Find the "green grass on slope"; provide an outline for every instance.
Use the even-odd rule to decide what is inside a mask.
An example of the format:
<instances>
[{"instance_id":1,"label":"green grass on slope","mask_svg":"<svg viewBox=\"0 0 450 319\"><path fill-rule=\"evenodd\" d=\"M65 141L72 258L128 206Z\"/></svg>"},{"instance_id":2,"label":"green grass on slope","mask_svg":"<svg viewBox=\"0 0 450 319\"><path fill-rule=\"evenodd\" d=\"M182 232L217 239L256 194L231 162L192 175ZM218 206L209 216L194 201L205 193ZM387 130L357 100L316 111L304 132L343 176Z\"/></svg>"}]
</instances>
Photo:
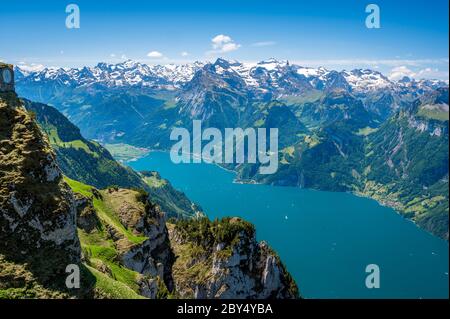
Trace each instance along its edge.
<instances>
[{"instance_id":1,"label":"green grass on slope","mask_svg":"<svg viewBox=\"0 0 450 319\"><path fill-rule=\"evenodd\" d=\"M138 294L132 289L125 284L119 281L117 281L102 273L97 270L93 267L87 266L88 270L95 276L96 282L95 286L101 293L105 294L107 298L124 299L145 299L144 297Z\"/></svg>"},{"instance_id":2,"label":"green grass on slope","mask_svg":"<svg viewBox=\"0 0 450 319\"><path fill-rule=\"evenodd\" d=\"M109 205L100 199L94 198L93 203L98 215L100 219L104 220L107 224L111 225L116 229L120 231L129 241L135 244L139 244L143 242L149 238L142 236L137 236L127 229L120 223L119 219L113 211Z\"/></svg>"},{"instance_id":3,"label":"green grass on slope","mask_svg":"<svg viewBox=\"0 0 450 319\"><path fill-rule=\"evenodd\" d=\"M437 109L421 108L418 113L417 116L435 120L436 120L444 122L445 121L449 121L449 112L441 111L443 110Z\"/></svg>"},{"instance_id":4,"label":"green grass on slope","mask_svg":"<svg viewBox=\"0 0 450 319\"><path fill-rule=\"evenodd\" d=\"M139 292L139 287L137 281L140 275L136 272L122 266L118 264L116 260L117 256L117 252L115 248L111 247L98 246L94 245L85 245L82 243L84 253L89 259L91 266L97 265L99 266L103 264L107 266L111 272L111 277L116 280L124 284L135 292Z\"/></svg>"},{"instance_id":5,"label":"green grass on slope","mask_svg":"<svg viewBox=\"0 0 450 319\"><path fill-rule=\"evenodd\" d=\"M101 227L90 233L86 233L83 229L78 229L78 234L84 255L87 260L88 267L97 279L96 287L109 298L143 298L138 294L139 290L138 281L140 274L122 266L119 262L119 253L115 247L113 242L109 237L105 229L107 225L114 227L117 230L128 240L132 243L140 243L147 239L147 237L134 235L122 225L113 210L109 208L102 198L96 198L93 193L91 186L70 179L65 176L65 180L69 185L73 191L82 195L93 199L94 208L101 222ZM99 269L107 267L110 276L94 269Z\"/></svg>"},{"instance_id":6,"label":"green grass on slope","mask_svg":"<svg viewBox=\"0 0 450 319\"><path fill-rule=\"evenodd\" d=\"M50 141L52 145L65 148L73 148L78 150L81 149L83 150L94 157L99 157L99 154L96 153L90 150L89 146L84 142L81 140L76 140L65 142L62 141L58 133L58 129L53 126L48 126L47 129L47 134Z\"/></svg>"},{"instance_id":7,"label":"green grass on slope","mask_svg":"<svg viewBox=\"0 0 450 319\"><path fill-rule=\"evenodd\" d=\"M70 186L73 192L78 193L86 197L91 197L93 196L92 189L93 187L77 181L71 179L65 176L64 175L64 179L66 183Z\"/></svg>"},{"instance_id":8,"label":"green grass on slope","mask_svg":"<svg viewBox=\"0 0 450 319\"><path fill-rule=\"evenodd\" d=\"M98 216L103 222L112 226L128 239L131 242L137 244L141 243L149 238L143 236L138 236L134 234L123 226L120 221L118 217L114 212L112 208L103 199L95 197L92 192L93 187L73 180L65 176L65 180L75 193L79 193L86 197L93 198L93 204ZM104 196L104 191L101 191L103 194Z\"/></svg>"}]
</instances>

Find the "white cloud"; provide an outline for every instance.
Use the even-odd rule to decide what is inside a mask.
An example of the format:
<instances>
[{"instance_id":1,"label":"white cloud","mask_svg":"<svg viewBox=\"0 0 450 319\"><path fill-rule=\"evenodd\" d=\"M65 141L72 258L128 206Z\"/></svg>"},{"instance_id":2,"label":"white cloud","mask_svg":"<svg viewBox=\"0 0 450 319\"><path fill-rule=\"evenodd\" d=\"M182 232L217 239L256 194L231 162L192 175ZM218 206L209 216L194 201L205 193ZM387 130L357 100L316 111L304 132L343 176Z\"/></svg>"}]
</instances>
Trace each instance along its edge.
<instances>
[{"instance_id":1,"label":"white cloud","mask_svg":"<svg viewBox=\"0 0 450 319\"><path fill-rule=\"evenodd\" d=\"M183 51L182 53L181 51L181 56L184 57L190 56L189 55L189 53L185 51Z\"/></svg>"},{"instance_id":2,"label":"white cloud","mask_svg":"<svg viewBox=\"0 0 450 319\"><path fill-rule=\"evenodd\" d=\"M113 53L111 53L110 56L111 58L115 58L117 56Z\"/></svg>"},{"instance_id":3,"label":"white cloud","mask_svg":"<svg viewBox=\"0 0 450 319\"><path fill-rule=\"evenodd\" d=\"M163 56L163 54L161 52L157 51L152 51L148 53L147 56L151 58L162 58Z\"/></svg>"},{"instance_id":4,"label":"white cloud","mask_svg":"<svg viewBox=\"0 0 450 319\"><path fill-rule=\"evenodd\" d=\"M226 53L234 51L240 48L242 46L239 44L235 43L233 39L230 37L226 35L221 34L216 36L211 40L212 42L212 48L213 50L208 52L208 54L215 54Z\"/></svg>"},{"instance_id":5,"label":"white cloud","mask_svg":"<svg viewBox=\"0 0 450 319\"><path fill-rule=\"evenodd\" d=\"M352 65L369 66L380 65L394 67L404 66L413 67L413 66L418 67L426 65L435 64L449 64L449 58L442 58L438 59L382 59L378 60L374 59L334 59L328 60L296 60L292 62L302 65L315 66L337 65L344 66Z\"/></svg>"},{"instance_id":6,"label":"white cloud","mask_svg":"<svg viewBox=\"0 0 450 319\"><path fill-rule=\"evenodd\" d=\"M392 69L389 78L392 80L398 80L406 76L417 79L448 79L449 75L449 71L442 71L437 68L428 67L415 71L405 66L400 66Z\"/></svg>"},{"instance_id":7,"label":"white cloud","mask_svg":"<svg viewBox=\"0 0 450 319\"><path fill-rule=\"evenodd\" d=\"M416 73L407 67L405 66L399 66L392 69L389 76L389 79L394 80L399 80L406 76L412 78L416 76Z\"/></svg>"},{"instance_id":8,"label":"white cloud","mask_svg":"<svg viewBox=\"0 0 450 319\"><path fill-rule=\"evenodd\" d=\"M126 55L124 54L122 54L121 57L121 59L126 60L128 59Z\"/></svg>"},{"instance_id":9,"label":"white cloud","mask_svg":"<svg viewBox=\"0 0 450 319\"><path fill-rule=\"evenodd\" d=\"M256 42L251 44L251 46L255 47L259 47L272 46L276 44L276 42L272 41L264 41L260 42Z\"/></svg>"},{"instance_id":10,"label":"white cloud","mask_svg":"<svg viewBox=\"0 0 450 319\"><path fill-rule=\"evenodd\" d=\"M212 39L213 47L215 49L220 49L223 44L232 42L232 41L231 37L221 34L216 36Z\"/></svg>"},{"instance_id":11,"label":"white cloud","mask_svg":"<svg viewBox=\"0 0 450 319\"><path fill-rule=\"evenodd\" d=\"M225 43L220 50L223 53L225 53L237 50L240 46L239 44L233 43Z\"/></svg>"},{"instance_id":12,"label":"white cloud","mask_svg":"<svg viewBox=\"0 0 450 319\"><path fill-rule=\"evenodd\" d=\"M450 59L446 57L444 58L403 59L366 59L362 58L348 59L327 59L305 60L290 60L291 63L303 66L314 67L325 67L329 69L341 70L344 69L349 70L355 68L364 68L375 69L386 75L390 78L401 78L401 76L407 76L419 79L425 78L430 79L448 80L449 76L448 65Z\"/></svg>"},{"instance_id":13,"label":"white cloud","mask_svg":"<svg viewBox=\"0 0 450 319\"><path fill-rule=\"evenodd\" d=\"M35 63L27 64L26 62L22 61L18 63L18 67L23 71L28 72L37 72L42 70L45 68L44 65Z\"/></svg>"},{"instance_id":14,"label":"white cloud","mask_svg":"<svg viewBox=\"0 0 450 319\"><path fill-rule=\"evenodd\" d=\"M449 78L449 74L448 70L446 71L442 71L437 68L433 68L427 67L429 68L422 69L418 71L416 77L422 79L422 78L439 79L447 79Z\"/></svg>"}]
</instances>

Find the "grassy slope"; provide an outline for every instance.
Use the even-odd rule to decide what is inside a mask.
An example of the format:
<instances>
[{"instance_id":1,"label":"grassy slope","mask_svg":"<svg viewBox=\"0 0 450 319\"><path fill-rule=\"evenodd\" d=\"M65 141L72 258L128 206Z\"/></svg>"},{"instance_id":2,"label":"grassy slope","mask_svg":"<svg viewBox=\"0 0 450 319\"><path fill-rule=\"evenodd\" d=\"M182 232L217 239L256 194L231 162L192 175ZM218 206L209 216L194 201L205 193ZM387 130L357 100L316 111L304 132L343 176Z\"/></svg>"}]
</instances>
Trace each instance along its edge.
<instances>
[{"instance_id":1,"label":"grassy slope","mask_svg":"<svg viewBox=\"0 0 450 319\"><path fill-rule=\"evenodd\" d=\"M121 224L117 215L112 207L112 199L108 196L106 191L99 191L103 198L97 198L93 192L93 187L70 179L66 177L65 179L74 192L93 199L93 204L98 217L100 220L100 225L96 230L89 234L79 228L78 233L84 254L88 261L88 268L97 279L96 288L100 290L100 294L104 293L107 297L116 298L143 298L138 293L138 288L137 281L140 276L138 273L124 267L117 263L116 258L119 253L113 242L107 234L106 227L112 227L129 243L125 246L142 243L147 237L135 235L132 231L127 229ZM110 277L96 270L105 266L111 273Z\"/></svg>"},{"instance_id":2,"label":"grassy slope","mask_svg":"<svg viewBox=\"0 0 450 319\"><path fill-rule=\"evenodd\" d=\"M70 178L86 182L98 188L105 188L111 185L119 185L123 187L143 187L144 185L139 174L117 162L106 149L96 142L85 139L81 134L78 128L74 125L55 109L47 105L43 104L35 103L25 100L25 106L29 111L34 112L36 119L44 132L46 133L53 148L57 154L58 163L64 174Z\"/></svg>"},{"instance_id":3,"label":"grassy slope","mask_svg":"<svg viewBox=\"0 0 450 319\"><path fill-rule=\"evenodd\" d=\"M366 146L366 156L361 178L363 185L359 187L358 191L396 209L407 217L412 219L420 226L440 237L448 239L448 135L438 136L431 135L428 131L422 132L409 126L407 116L400 115L385 123L380 129L367 137ZM448 122L442 121L439 126L448 128Z\"/></svg>"},{"instance_id":4,"label":"grassy slope","mask_svg":"<svg viewBox=\"0 0 450 319\"><path fill-rule=\"evenodd\" d=\"M186 218L193 218L204 217L205 215L202 211L201 207L193 203L187 198L185 194L175 189L168 180L161 178L157 172L151 171L143 171L141 173L145 182L151 190L150 194L151 196L151 200L160 206L163 211L170 212L167 217Z\"/></svg>"}]
</instances>

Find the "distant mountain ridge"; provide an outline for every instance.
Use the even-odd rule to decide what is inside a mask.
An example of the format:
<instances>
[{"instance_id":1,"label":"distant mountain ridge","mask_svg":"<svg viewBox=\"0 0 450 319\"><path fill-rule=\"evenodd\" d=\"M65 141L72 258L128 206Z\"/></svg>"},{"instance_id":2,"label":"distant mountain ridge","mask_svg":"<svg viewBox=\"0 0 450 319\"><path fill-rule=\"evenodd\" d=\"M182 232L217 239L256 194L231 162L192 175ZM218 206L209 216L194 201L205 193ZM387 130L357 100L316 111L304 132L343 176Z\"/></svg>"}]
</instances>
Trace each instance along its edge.
<instances>
[{"instance_id":1,"label":"distant mountain ridge","mask_svg":"<svg viewBox=\"0 0 450 319\"><path fill-rule=\"evenodd\" d=\"M301 66L284 61L273 59L252 63L230 61L220 58L213 63L201 62L197 61L192 63L181 64L151 65L131 60L115 64L111 64L102 62L93 67L71 68L62 68L48 67L41 70L29 71L19 66L15 67L17 81L29 83L38 82L43 83L53 81L66 85L90 85L99 84L109 86L144 86L171 89L179 88L193 79L196 72L203 68L207 68L211 71L221 75L227 74L239 78L248 89L262 91L284 88L288 80L303 81L306 86L317 89L329 88L335 86L340 82L355 92L367 92L386 88L395 91L404 90L410 88L426 90L435 89L449 84L444 81L436 80L426 80L402 79L398 81L391 80L380 72L368 69L356 69L349 71L340 71L329 70L323 67L314 68Z\"/></svg>"}]
</instances>

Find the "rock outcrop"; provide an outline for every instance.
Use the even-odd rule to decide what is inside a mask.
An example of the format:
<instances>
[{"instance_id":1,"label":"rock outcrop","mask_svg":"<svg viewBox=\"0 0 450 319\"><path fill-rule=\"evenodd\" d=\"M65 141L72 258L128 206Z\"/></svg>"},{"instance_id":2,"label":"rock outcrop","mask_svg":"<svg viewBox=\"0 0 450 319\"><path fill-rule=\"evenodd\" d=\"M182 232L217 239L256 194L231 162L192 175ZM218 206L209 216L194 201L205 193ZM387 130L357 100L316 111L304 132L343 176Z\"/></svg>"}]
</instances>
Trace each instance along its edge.
<instances>
[{"instance_id":1,"label":"rock outcrop","mask_svg":"<svg viewBox=\"0 0 450 319\"><path fill-rule=\"evenodd\" d=\"M170 245L165 216L158 207L148 200L148 194L141 190L134 190L112 187L105 190L99 190L83 184L71 181L71 185L77 193L78 202L78 226L80 230L81 242L87 264L112 279L125 275L129 280L125 282L139 294L148 298L154 298L173 289L172 266L174 258Z\"/></svg>"},{"instance_id":2,"label":"rock outcrop","mask_svg":"<svg viewBox=\"0 0 450 319\"><path fill-rule=\"evenodd\" d=\"M76 225L76 208L74 196L71 190L64 181L56 162L54 154L33 118L23 107L14 92L0 94L0 255L7 260L24 264L43 285L50 283L57 286L63 283L65 279L65 270L68 264L79 263L81 254Z\"/></svg>"},{"instance_id":3,"label":"rock outcrop","mask_svg":"<svg viewBox=\"0 0 450 319\"><path fill-rule=\"evenodd\" d=\"M298 298L297 286L274 251L264 242L256 242L254 226L238 218L227 218L220 221L211 222L207 218L172 220L167 221L159 206L152 204L144 191L123 189L114 187L99 191L86 185L80 186L71 182L69 184L87 196L87 200L77 200L80 204L78 223L82 245L87 264L112 279L121 280L140 295L149 298L167 298L227 299L236 298L245 299ZM95 226L98 219L100 225Z\"/></svg>"},{"instance_id":4,"label":"rock outcrop","mask_svg":"<svg viewBox=\"0 0 450 319\"><path fill-rule=\"evenodd\" d=\"M134 234L147 237L142 243L133 245L121 253L121 261L124 266L143 275L159 279L164 281L168 289L172 289L173 284L171 274L172 270L173 256L170 246L168 233L165 222L165 215L161 211L159 206L153 205L148 199L148 195L136 193L135 191L120 189L110 194L118 204L117 214L122 224L128 229L132 230ZM129 200L136 197L137 201Z\"/></svg>"},{"instance_id":5,"label":"rock outcrop","mask_svg":"<svg viewBox=\"0 0 450 319\"><path fill-rule=\"evenodd\" d=\"M281 298L298 298L298 289L295 283L274 251L264 242L256 242L254 229L252 225L238 218L227 218L220 221L211 222L206 219L186 222L182 221L170 226L171 242L177 259L173 267L173 275L177 294L183 298L210 299L258 299Z\"/></svg>"}]
</instances>

